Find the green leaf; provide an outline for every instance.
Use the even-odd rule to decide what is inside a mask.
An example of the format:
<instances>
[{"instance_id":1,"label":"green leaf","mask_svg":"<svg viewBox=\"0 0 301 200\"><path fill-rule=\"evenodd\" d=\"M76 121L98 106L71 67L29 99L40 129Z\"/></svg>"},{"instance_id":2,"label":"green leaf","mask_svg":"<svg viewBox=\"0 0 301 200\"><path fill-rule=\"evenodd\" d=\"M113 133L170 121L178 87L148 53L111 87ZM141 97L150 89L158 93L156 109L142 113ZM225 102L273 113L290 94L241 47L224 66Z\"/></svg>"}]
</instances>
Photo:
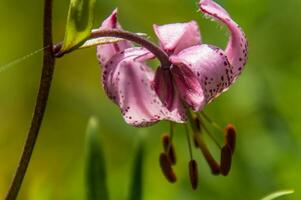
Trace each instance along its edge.
<instances>
[{"instance_id":1,"label":"green leaf","mask_svg":"<svg viewBox=\"0 0 301 200\"><path fill-rule=\"evenodd\" d=\"M272 200L282 196L287 195L294 193L294 190L280 190L282 191L277 191L271 194L270 194L260 200Z\"/></svg>"},{"instance_id":2,"label":"green leaf","mask_svg":"<svg viewBox=\"0 0 301 200\"><path fill-rule=\"evenodd\" d=\"M103 154L100 140L98 135L100 131L97 119L92 117L91 117L88 123L86 134L86 144L85 148L86 152L85 151L86 162L85 171L87 190L87 200L108 200L108 193L106 181L105 159Z\"/></svg>"},{"instance_id":3,"label":"green leaf","mask_svg":"<svg viewBox=\"0 0 301 200\"><path fill-rule=\"evenodd\" d=\"M122 41L124 41L124 39L115 37L98 37L100 38L95 38L87 40L79 47L79 49L88 48L93 46L106 44L110 44ZM147 35L143 33L135 33L138 35L142 37L146 37Z\"/></svg>"},{"instance_id":4,"label":"green leaf","mask_svg":"<svg viewBox=\"0 0 301 200\"><path fill-rule=\"evenodd\" d=\"M68 14L67 20L64 40L61 52L65 52L68 51L77 46L82 42L89 37L93 26L94 15L96 0L70 0L70 4Z\"/></svg>"},{"instance_id":5,"label":"green leaf","mask_svg":"<svg viewBox=\"0 0 301 200\"><path fill-rule=\"evenodd\" d=\"M144 145L142 142L139 146L134 162L134 164L132 174L132 182L130 190L129 200L140 200L142 199L143 185L143 177L142 179L143 173L143 165Z\"/></svg>"}]
</instances>

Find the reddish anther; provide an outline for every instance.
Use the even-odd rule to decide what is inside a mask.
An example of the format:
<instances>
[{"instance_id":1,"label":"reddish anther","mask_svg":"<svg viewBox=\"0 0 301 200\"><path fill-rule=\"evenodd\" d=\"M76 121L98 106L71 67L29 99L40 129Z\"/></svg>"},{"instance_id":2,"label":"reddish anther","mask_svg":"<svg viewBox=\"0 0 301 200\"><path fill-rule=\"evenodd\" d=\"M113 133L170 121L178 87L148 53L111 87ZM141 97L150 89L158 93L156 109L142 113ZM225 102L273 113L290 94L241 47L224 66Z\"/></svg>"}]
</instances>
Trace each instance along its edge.
<instances>
[{"instance_id":1,"label":"reddish anther","mask_svg":"<svg viewBox=\"0 0 301 200\"><path fill-rule=\"evenodd\" d=\"M175 165L176 163L176 157L174 145L173 146L170 136L171 135L165 134L162 136L162 140L164 151L170 160L170 163L171 161L172 165Z\"/></svg>"},{"instance_id":2,"label":"reddish anther","mask_svg":"<svg viewBox=\"0 0 301 200\"><path fill-rule=\"evenodd\" d=\"M226 145L222 147L221 152L221 156L220 160L221 158L220 165L220 171L222 175L227 176L230 171L231 167L232 159L232 153L230 148L229 145Z\"/></svg>"},{"instance_id":3,"label":"reddish anther","mask_svg":"<svg viewBox=\"0 0 301 200\"><path fill-rule=\"evenodd\" d=\"M232 124L228 124L225 130L225 144L226 144L230 147L232 154L234 153L236 142L236 131L233 125Z\"/></svg>"},{"instance_id":4,"label":"reddish anther","mask_svg":"<svg viewBox=\"0 0 301 200\"><path fill-rule=\"evenodd\" d=\"M195 190L197 188L198 184L198 169L197 162L194 160L190 160L189 165L189 171L190 181L193 189Z\"/></svg>"},{"instance_id":5,"label":"reddish anther","mask_svg":"<svg viewBox=\"0 0 301 200\"><path fill-rule=\"evenodd\" d=\"M168 157L165 153L161 153L159 159L161 169L164 175L168 181L172 183L176 182L177 179L175 174L172 168L172 165L169 158Z\"/></svg>"}]
</instances>

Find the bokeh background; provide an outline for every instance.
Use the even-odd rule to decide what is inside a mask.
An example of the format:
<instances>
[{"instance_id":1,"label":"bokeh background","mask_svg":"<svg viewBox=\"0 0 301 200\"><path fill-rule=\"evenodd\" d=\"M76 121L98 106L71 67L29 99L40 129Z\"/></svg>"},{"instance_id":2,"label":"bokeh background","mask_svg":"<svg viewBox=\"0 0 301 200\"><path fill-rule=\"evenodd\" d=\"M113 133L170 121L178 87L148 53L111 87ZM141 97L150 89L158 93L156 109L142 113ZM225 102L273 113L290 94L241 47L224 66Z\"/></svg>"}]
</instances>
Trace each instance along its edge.
<instances>
[{"instance_id":1,"label":"bokeh background","mask_svg":"<svg viewBox=\"0 0 301 200\"><path fill-rule=\"evenodd\" d=\"M101 135L106 161L109 191L111 199L126 199L131 179L131 173L135 152L141 135L145 135L144 190L143 196L145 200L164 199L201 199L212 200L227 199L232 200L258 199L271 192L281 189L295 189L295 194L281 199L301 199L301 122L300 90L301 80L301 34L301 1L297 0L239 0L219 0L218 2L226 8L237 22L244 28L250 44L249 61L243 74L232 88L205 108L206 113L223 127L229 122L236 125L238 132L237 148L230 176L212 176L199 151L193 152L199 164L200 182L198 190L194 192L190 187L187 168L189 157L185 132L181 126L176 127L175 142L178 160L175 170L178 176L178 182L174 184L168 183L161 173L158 163L158 156L162 150L160 139L162 133L168 131L168 122L162 122L150 128L138 129L128 126L123 120L117 107L105 95L100 83L100 68L96 59L95 48L77 51L57 61L55 75L45 117L29 168L18 199L31 200L57 199L68 200L85 199L84 166L84 148L86 124L92 114L100 119ZM4 196L16 167L30 122L37 92L41 69L41 54L36 54L28 59L0 73L0 200ZM149 34L152 40L156 41L151 25L196 20L200 26L204 42L224 47L228 36L227 30L219 24L205 19L198 11L197 2L192 0L97 0L97 13L95 19L95 28L115 7L119 8L120 21L125 29L135 32L143 32ZM37 0L22 1L0 0L0 66L21 57L42 47L42 19L43 1ZM54 39L58 42L63 39L65 24L69 1L55 0L54 5ZM218 159L218 152L215 146L209 145ZM221 133L215 132L216 136L222 139Z\"/></svg>"}]
</instances>

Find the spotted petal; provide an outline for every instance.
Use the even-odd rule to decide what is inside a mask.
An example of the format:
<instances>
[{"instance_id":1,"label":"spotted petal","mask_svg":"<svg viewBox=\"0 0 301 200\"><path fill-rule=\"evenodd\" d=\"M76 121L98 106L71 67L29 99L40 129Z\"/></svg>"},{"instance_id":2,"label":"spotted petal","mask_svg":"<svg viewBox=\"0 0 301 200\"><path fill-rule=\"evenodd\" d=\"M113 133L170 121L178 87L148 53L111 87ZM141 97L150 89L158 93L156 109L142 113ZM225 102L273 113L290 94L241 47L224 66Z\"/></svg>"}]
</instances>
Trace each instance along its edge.
<instances>
[{"instance_id":1,"label":"spotted petal","mask_svg":"<svg viewBox=\"0 0 301 200\"><path fill-rule=\"evenodd\" d=\"M203 44L204 45L199 45L188 48L182 51L177 55L172 56L170 59L173 64L177 66L184 66L192 71L194 75L190 75L190 78L196 78L201 86L205 99L205 103L209 102L220 94L224 91L227 90L234 78L234 75L224 51L216 47ZM198 109L201 110L202 106Z\"/></svg>"},{"instance_id":2,"label":"spotted petal","mask_svg":"<svg viewBox=\"0 0 301 200\"><path fill-rule=\"evenodd\" d=\"M103 82L105 89L108 95L120 108L124 118L127 123L134 126L146 126L154 123L160 120L169 119L178 122L183 122L181 116L176 113L169 112L159 99L151 84L155 74L150 70L151 69L142 62L152 56L148 51L142 48L130 48L117 54L110 59L105 67Z\"/></svg>"},{"instance_id":3,"label":"spotted petal","mask_svg":"<svg viewBox=\"0 0 301 200\"><path fill-rule=\"evenodd\" d=\"M234 76L235 76L234 81L237 77L241 72L245 64L246 64L248 51L247 40L243 31L237 23L233 21L228 13L219 5L211 0L201 0L199 4L201 11L218 20L225 24L228 28L231 34L225 53L230 63L233 68Z\"/></svg>"},{"instance_id":4,"label":"spotted petal","mask_svg":"<svg viewBox=\"0 0 301 200\"><path fill-rule=\"evenodd\" d=\"M184 109L181 101L177 91L174 86L173 81L172 75L170 70L164 69L162 67L158 67L156 71L155 76L153 83L153 87L156 93L160 99L161 101L168 110L170 112L177 115L180 115L183 120L185 120L185 109Z\"/></svg>"},{"instance_id":5,"label":"spotted petal","mask_svg":"<svg viewBox=\"0 0 301 200\"><path fill-rule=\"evenodd\" d=\"M97 48L97 57L99 61L102 66L106 65L108 61L111 57L127 48L129 48L133 46L130 41L121 41L116 43L110 44L98 45ZM122 29L120 25L117 20L117 9L115 9L109 17L105 20L103 22L100 28L101 29Z\"/></svg>"},{"instance_id":6,"label":"spotted petal","mask_svg":"<svg viewBox=\"0 0 301 200\"><path fill-rule=\"evenodd\" d=\"M198 81L197 77L196 77L191 69L185 65L181 63L176 63L176 65L173 65L171 70L173 78L174 81L180 96L183 101L190 106L193 110L197 111L203 109L204 106L206 102L205 99L202 87Z\"/></svg>"},{"instance_id":7,"label":"spotted petal","mask_svg":"<svg viewBox=\"0 0 301 200\"><path fill-rule=\"evenodd\" d=\"M196 22L194 21L190 21L192 22L183 23L179 23L163 25L162 26L154 25L153 26L155 32L160 41L160 44L165 51L169 54L177 53L184 49L201 43L201 38L199 28Z\"/></svg>"}]
</instances>

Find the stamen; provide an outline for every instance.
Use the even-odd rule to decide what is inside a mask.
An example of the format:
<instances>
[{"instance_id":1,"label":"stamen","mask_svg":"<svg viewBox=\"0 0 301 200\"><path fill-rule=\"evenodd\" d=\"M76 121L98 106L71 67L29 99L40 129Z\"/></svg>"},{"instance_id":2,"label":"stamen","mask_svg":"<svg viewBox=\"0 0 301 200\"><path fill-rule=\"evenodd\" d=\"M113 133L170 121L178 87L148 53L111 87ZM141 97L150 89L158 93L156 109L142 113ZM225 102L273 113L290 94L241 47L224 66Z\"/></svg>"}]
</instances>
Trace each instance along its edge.
<instances>
[{"instance_id":1,"label":"stamen","mask_svg":"<svg viewBox=\"0 0 301 200\"><path fill-rule=\"evenodd\" d=\"M188 120L189 120L191 128L192 128L193 132L196 132L200 134L202 131L201 124L198 117L194 115L187 109ZM194 134L193 135L193 142L195 147L199 147Z\"/></svg>"},{"instance_id":2,"label":"stamen","mask_svg":"<svg viewBox=\"0 0 301 200\"><path fill-rule=\"evenodd\" d=\"M201 122L199 116L194 116L193 118L197 129L199 133L200 131L201 133L201 127L202 129L201 124Z\"/></svg>"},{"instance_id":3,"label":"stamen","mask_svg":"<svg viewBox=\"0 0 301 200\"><path fill-rule=\"evenodd\" d=\"M230 148L233 155L235 149L236 141L236 132L235 128L232 124L228 124L226 128L225 129L225 144L229 145Z\"/></svg>"},{"instance_id":4,"label":"stamen","mask_svg":"<svg viewBox=\"0 0 301 200\"><path fill-rule=\"evenodd\" d=\"M199 147L197 141L196 137L200 137L201 136L197 135L201 133L197 133L193 134L193 139L194 145L197 149Z\"/></svg>"},{"instance_id":5,"label":"stamen","mask_svg":"<svg viewBox=\"0 0 301 200\"><path fill-rule=\"evenodd\" d=\"M201 119L199 119L202 124L203 128L209 136L218 147L220 150L221 148L221 146L217 140L205 125ZM200 118L199 114L198 117Z\"/></svg>"},{"instance_id":6,"label":"stamen","mask_svg":"<svg viewBox=\"0 0 301 200\"><path fill-rule=\"evenodd\" d=\"M190 157L191 160L193 160L193 158L191 144L189 133L189 130L187 124L183 125L185 126L185 130L187 138L188 145Z\"/></svg>"},{"instance_id":7,"label":"stamen","mask_svg":"<svg viewBox=\"0 0 301 200\"><path fill-rule=\"evenodd\" d=\"M221 151L221 155L220 168L221 174L225 176L228 175L229 172L231 168L232 158L232 154L231 149L228 144L224 145Z\"/></svg>"},{"instance_id":8,"label":"stamen","mask_svg":"<svg viewBox=\"0 0 301 200\"><path fill-rule=\"evenodd\" d=\"M172 143L173 137L174 133L173 135L174 131L174 123L172 122L170 122L170 141L168 149L169 147L170 149L170 147Z\"/></svg>"},{"instance_id":9,"label":"stamen","mask_svg":"<svg viewBox=\"0 0 301 200\"><path fill-rule=\"evenodd\" d=\"M223 129L220 125L209 118L208 115L207 115L203 112L201 112L201 115L214 127L218 130L222 132L223 134Z\"/></svg>"},{"instance_id":10,"label":"stamen","mask_svg":"<svg viewBox=\"0 0 301 200\"><path fill-rule=\"evenodd\" d=\"M189 112L191 116L191 117L193 120L194 124L192 126L194 127L192 127L196 132L201 133L201 129L203 128L207 133L211 139L212 139L219 149L221 149L221 146L217 140L205 125L201 118L201 117L198 112L195 116L194 114L194 116ZM198 147L197 143L195 138L193 138L194 140L195 146ZM195 135L194 137L196 137Z\"/></svg>"},{"instance_id":11,"label":"stamen","mask_svg":"<svg viewBox=\"0 0 301 200\"><path fill-rule=\"evenodd\" d=\"M176 156L174 146L172 143L174 134L174 123L172 122L170 122L170 141L168 147L168 152L169 152L168 154L170 158L173 165L177 164L176 163Z\"/></svg>"},{"instance_id":12,"label":"stamen","mask_svg":"<svg viewBox=\"0 0 301 200\"><path fill-rule=\"evenodd\" d=\"M194 133L196 133L196 132L200 133L200 128L199 130L195 122L196 115L195 117L194 113L190 113L192 112L187 108L186 109L186 113L188 117L189 123L190 121L190 125Z\"/></svg>"},{"instance_id":13,"label":"stamen","mask_svg":"<svg viewBox=\"0 0 301 200\"><path fill-rule=\"evenodd\" d=\"M210 168L211 168L212 174L217 175L220 173L220 167L219 165L215 160L208 149L207 145L204 142L202 138L203 137L195 137L199 147L207 162ZM194 134L196 134L195 132Z\"/></svg>"},{"instance_id":14,"label":"stamen","mask_svg":"<svg viewBox=\"0 0 301 200\"><path fill-rule=\"evenodd\" d=\"M195 190L197 188L198 184L198 171L197 162L194 160L190 160L189 165L189 172L190 180L193 190Z\"/></svg>"},{"instance_id":15,"label":"stamen","mask_svg":"<svg viewBox=\"0 0 301 200\"><path fill-rule=\"evenodd\" d=\"M177 179L175 174L172 168L170 160L166 154L165 153L161 153L160 156L159 160L161 169L164 175L168 181L172 183L176 182Z\"/></svg>"},{"instance_id":16,"label":"stamen","mask_svg":"<svg viewBox=\"0 0 301 200\"><path fill-rule=\"evenodd\" d=\"M173 166L174 165L176 164L176 156L174 147L172 143L171 138L166 132L164 135L163 133L162 140L163 148L165 153L168 157L170 160Z\"/></svg>"},{"instance_id":17,"label":"stamen","mask_svg":"<svg viewBox=\"0 0 301 200\"><path fill-rule=\"evenodd\" d=\"M168 153L169 158L173 166L174 165L175 165L177 161L176 156L175 149L173 145L171 145L169 150Z\"/></svg>"},{"instance_id":18,"label":"stamen","mask_svg":"<svg viewBox=\"0 0 301 200\"><path fill-rule=\"evenodd\" d=\"M220 173L220 167L219 165L214 159L207 147L205 143L199 133L195 123L194 122L193 117L191 112L187 109L187 115L190 122L191 127L194 133L194 138L197 145L200 149L206 160L210 168L211 168L212 174L217 175Z\"/></svg>"},{"instance_id":19,"label":"stamen","mask_svg":"<svg viewBox=\"0 0 301 200\"><path fill-rule=\"evenodd\" d=\"M162 136L162 141L164 152L167 152L169 146L170 140L170 135L169 137L168 133L164 133Z\"/></svg>"}]
</instances>

